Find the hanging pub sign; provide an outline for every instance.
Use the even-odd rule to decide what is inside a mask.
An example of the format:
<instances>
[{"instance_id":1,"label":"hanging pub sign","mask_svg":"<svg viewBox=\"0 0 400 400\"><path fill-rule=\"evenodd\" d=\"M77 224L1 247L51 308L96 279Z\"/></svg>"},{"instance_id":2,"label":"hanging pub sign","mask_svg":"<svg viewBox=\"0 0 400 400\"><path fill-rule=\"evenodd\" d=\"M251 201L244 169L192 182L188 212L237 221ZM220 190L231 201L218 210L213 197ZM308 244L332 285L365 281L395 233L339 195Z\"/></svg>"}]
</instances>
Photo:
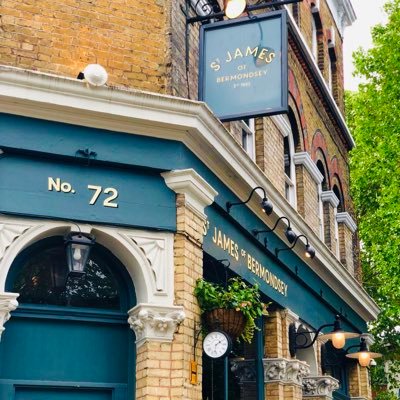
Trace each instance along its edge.
<instances>
[{"instance_id":1,"label":"hanging pub sign","mask_svg":"<svg viewBox=\"0 0 400 400\"><path fill-rule=\"evenodd\" d=\"M285 11L276 11L265 14L238 19L203 25L200 32L199 91L200 100L205 101L220 120L227 121L277 114L287 112L288 104L287 63L287 24Z\"/></svg>"}]
</instances>

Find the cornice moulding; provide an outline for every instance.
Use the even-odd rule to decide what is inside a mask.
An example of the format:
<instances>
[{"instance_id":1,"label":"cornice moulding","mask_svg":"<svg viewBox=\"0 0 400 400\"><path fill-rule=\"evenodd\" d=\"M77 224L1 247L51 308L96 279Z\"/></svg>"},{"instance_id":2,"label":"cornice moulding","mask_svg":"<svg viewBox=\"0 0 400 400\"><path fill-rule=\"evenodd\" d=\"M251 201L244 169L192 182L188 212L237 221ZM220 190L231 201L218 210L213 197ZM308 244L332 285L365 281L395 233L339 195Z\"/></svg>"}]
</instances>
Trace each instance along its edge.
<instances>
[{"instance_id":1,"label":"cornice moulding","mask_svg":"<svg viewBox=\"0 0 400 400\"><path fill-rule=\"evenodd\" d=\"M192 210L204 217L206 217L204 213L205 208L213 203L214 199L219 193L203 178L193 169L186 169L184 170L175 170L161 174L164 179L167 186L177 194L184 194L186 203Z\"/></svg>"},{"instance_id":2,"label":"cornice moulding","mask_svg":"<svg viewBox=\"0 0 400 400\"><path fill-rule=\"evenodd\" d=\"M328 190L330 191L325 191L321 193L321 198L322 202L328 202L335 208L339 205L340 201L332 190Z\"/></svg>"},{"instance_id":3,"label":"cornice moulding","mask_svg":"<svg viewBox=\"0 0 400 400\"><path fill-rule=\"evenodd\" d=\"M294 154L293 159L295 165L303 165L307 170L310 174L314 181L318 184L322 183L323 179L323 175L321 173L318 169L316 165L312 160L310 155L306 152L300 152Z\"/></svg>"},{"instance_id":4,"label":"cornice moulding","mask_svg":"<svg viewBox=\"0 0 400 400\"><path fill-rule=\"evenodd\" d=\"M327 0L328 7L330 8L333 17L337 27L342 37L343 37L344 33L344 29L348 26L352 25L356 19L356 15L350 0Z\"/></svg>"},{"instance_id":5,"label":"cornice moulding","mask_svg":"<svg viewBox=\"0 0 400 400\"><path fill-rule=\"evenodd\" d=\"M245 153L239 144L234 141L221 123L204 103L168 96L138 91L104 87L88 87L80 81L9 67L0 67L0 105L2 112L114 131L181 141L209 168L217 174L223 183L229 187L240 198L246 198L250 190L256 186L263 186L274 205L273 219L285 216L290 219L294 232L305 234L316 248L317 255L312 261L305 260L314 271L366 321L375 319L380 310L356 280L343 266L296 211L285 201L280 193L271 183L265 175ZM261 213L257 204L250 202L249 207L261 220L266 221L265 213ZM299 250L295 250L299 257L303 257Z\"/></svg>"},{"instance_id":6,"label":"cornice moulding","mask_svg":"<svg viewBox=\"0 0 400 400\"><path fill-rule=\"evenodd\" d=\"M278 129L284 138L290 135L291 133L291 128L289 123L284 116L285 115L274 115L276 116L272 116L271 118L273 122Z\"/></svg>"},{"instance_id":7,"label":"cornice moulding","mask_svg":"<svg viewBox=\"0 0 400 400\"><path fill-rule=\"evenodd\" d=\"M351 231L353 234L357 229L357 225L353 219L348 212L340 212L342 213L337 213L336 218L337 222L340 223L344 223Z\"/></svg>"}]
</instances>

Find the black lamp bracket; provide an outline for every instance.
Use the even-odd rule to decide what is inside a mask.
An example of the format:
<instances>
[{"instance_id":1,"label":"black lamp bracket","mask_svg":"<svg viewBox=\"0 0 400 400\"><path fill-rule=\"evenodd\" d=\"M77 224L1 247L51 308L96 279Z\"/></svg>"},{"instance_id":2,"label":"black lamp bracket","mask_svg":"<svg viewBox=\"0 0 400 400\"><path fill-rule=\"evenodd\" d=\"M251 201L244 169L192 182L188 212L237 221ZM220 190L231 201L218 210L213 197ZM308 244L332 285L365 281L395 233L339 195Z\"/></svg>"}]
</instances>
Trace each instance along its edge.
<instances>
[{"instance_id":1,"label":"black lamp bracket","mask_svg":"<svg viewBox=\"0 0 400 400\"><path fill-rule=\"evenodd\" d=\"M335 323L329 324L325 324L321 326L316 330L304 331L299 332L294 323L289 325L289 351L292 357L295 357L296 350L309 348L313 346L322 330L328 327L333 327L335 331L335 329L340 326L340 316L336 315ZM314 334L313 338L310 343L306 334ZM301 341L298 345L299 337Z\"/></svg>"},{"instance_id":2,"label":"black lamp bracket","mask_svg":"<svg viewBox=\"0 0 400 400\"><path fill-rule=\"evenodd\" d=\"M256 186L258 187L253 188L247 200L242 202L234 202L236 203L228 202L226 204L226 208L228 213L230 213L230 210L232 206L234 206L246 204L249 202L255 192L255 191L259 189L263 191L263 198L266 199L266 193L264 188L260 186Z\"/></svg>"},{"instance_id":3,"label":"black lamp bracket","mask_svg":"<svg viewBox=\"0 0 400 400\"><path fill-rule=\"evenodd\" d=\"M181 6L181 9L184 14L186 18L186 24L191 24L199 22L204 22L209 21L215 19L221 19L225 17L225 11L213 12L213 6L212 1L208 0L198 0L193 7L191 0L185 0L185 7ZM302 2L304 0L273 0L269 1L261 1L256 4L252 5L247 5L243 13L248 13L254 11L261 10L269 8L281 6L287 4ZM199 15L197 10L201 9L204 15ZM195 16L190 16L192 9L194 12Z\"/></svg>"},{"instance_id":4,"label":"black lamp bracket","mask_svg":"<svg viewBox=\"0 0 400 400\"><path fill-rule=\"evenodd\" d=\"M252 231L253 235L257 237L259 233L268 233L272 232L276 229L278 225L281 220L286 220L288 224L288 228L292 227L291 226L290 220L287 217L283 216L279 218L278 218L273 227L274 228L268 229L262 229L264 230L254 229Z\"/></svg>"},{"instance_id":5,"label":"black lamp bracket","mask_svg":"<svg viewBox=\"0 0 400 400\"><path fill-rule=\"evenodd\" d=\"M308 238L303 234L297 236L291 247L285 248L281 248L277 249L276 247L275 252L275 256L278 257L279 252L292 250L296 245L296 244L299 239L299 238L304 237L306 240L306 246L310 245L309 244Z\"/></svg>"},{"instance_id":6,"label":"black lamp bracket","mask_svg":"<svg viewBox=\"0 0 400 400\"><path fill-rule=\"evenodd\" d=\"M366 342L366 339L362 337L360 340L360 343L356 345L353 345L345 349L346 354L348 354L350 349L356 349L356 348L360 351L368 351L368 346Z\"/></svg>"}]
</instances>

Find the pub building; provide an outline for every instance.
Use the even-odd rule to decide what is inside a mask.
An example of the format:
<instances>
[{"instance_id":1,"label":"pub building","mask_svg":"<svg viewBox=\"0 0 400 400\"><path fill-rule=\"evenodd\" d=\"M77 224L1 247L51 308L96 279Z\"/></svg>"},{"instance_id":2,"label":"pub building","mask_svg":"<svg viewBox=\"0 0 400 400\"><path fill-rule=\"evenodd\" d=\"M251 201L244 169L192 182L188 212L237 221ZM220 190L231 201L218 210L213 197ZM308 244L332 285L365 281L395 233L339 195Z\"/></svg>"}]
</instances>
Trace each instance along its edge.
<instances>
[{"instance_id":1,"label":"pub building","mask_svg":"<svg viewBox=\"0 0 400 400\"><path fill-rule=\"evenodd\" d=\"M2 2L0 42L0 400L116 400L329 399L371 399L368 363L360 359L373 341L366 324L374 320L380 310L363 289L358 257L357 227L349 191L348 154L355 144L344 119L343 84L343 40L346 27L356 19L350 0L257 1L177 0L69 0L9 0ZM232 277L240 277L249 285L258 285L263 302L268 303L268 315L259 318L252 343L234 343L225 353L212 357L203 348L204 331L194 288L198 278L223 285ZM226 333L217 331L223 341Z\"/></svg>"}]
</instances>

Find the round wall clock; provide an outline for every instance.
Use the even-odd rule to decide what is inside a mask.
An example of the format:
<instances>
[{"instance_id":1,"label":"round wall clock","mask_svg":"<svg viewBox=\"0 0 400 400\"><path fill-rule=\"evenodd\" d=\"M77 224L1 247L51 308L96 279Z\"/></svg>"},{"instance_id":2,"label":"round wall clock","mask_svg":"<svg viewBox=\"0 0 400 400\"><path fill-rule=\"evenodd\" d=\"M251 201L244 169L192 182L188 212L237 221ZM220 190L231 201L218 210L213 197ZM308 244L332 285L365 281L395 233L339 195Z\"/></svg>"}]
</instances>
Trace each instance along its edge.
<instances>
[{"instance_id":1,"label":"round wall clock","mask_svg":"<svg viewBox=\"0 0 400 400\"><path fill-rule=\"evenodd\" d=\"M232 346L232 342L229 336L225 332L221 331L212 331L206 335L203 341L203 349L206 355L214 359L220 358L226 356L230 351Z\"/></svg>"}]
</instances>

